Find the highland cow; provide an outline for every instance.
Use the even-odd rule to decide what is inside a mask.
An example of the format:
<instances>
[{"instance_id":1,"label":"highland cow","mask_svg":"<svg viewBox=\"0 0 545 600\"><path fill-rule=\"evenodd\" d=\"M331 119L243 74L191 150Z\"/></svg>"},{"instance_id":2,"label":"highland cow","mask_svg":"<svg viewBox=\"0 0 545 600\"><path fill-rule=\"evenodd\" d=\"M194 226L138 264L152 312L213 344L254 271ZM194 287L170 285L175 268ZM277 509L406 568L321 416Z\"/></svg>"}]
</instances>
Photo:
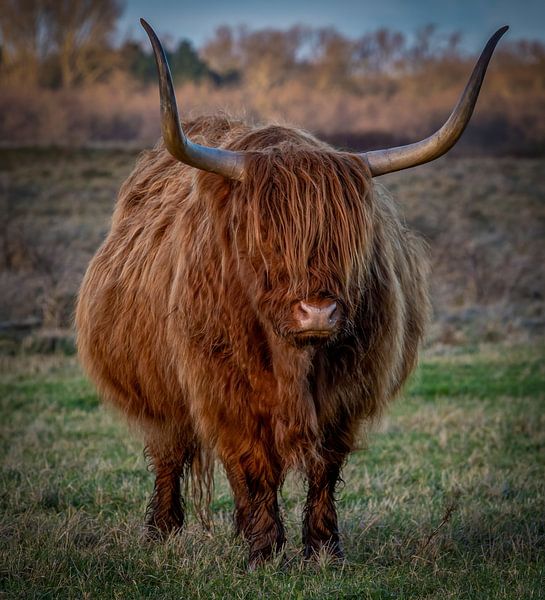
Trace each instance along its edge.
<instances>
[{"instance_id":1,"label":"highland cow","mask_svg":"<svg viewBox=\"0 0 545 600\"><path fill-rule=\"evenodd\" d=\"M307 558L322 550L336 557L342 556L334 497L343 462L354 447L359 426L377 418L403 385L415 365L428 312L427 257L422 242L403 225L390 198L375 191L371 177L424 163L444 153L455 143L470 118L489 59L504 27L491 38L449 120L434 136L408 146L359 154L337 151L304 131L275 125L256 127L222 117L201 118L180 126L170 74L160 42L146 23L159 70L164 145L143 154L120 192L109 235L90 264L80 291L77 309L78 350L82 363L104 397L140 426L155 473L155 489L149 505L147 524L151 533L166 534L181 529L184 519L180 481L191 472L201 490L209 490L211 467L216 457L222 462L234 494L236 530L248 540L251 567L282 548L285 538L276 495L289 468L300 469L309 484L303 526L304 553Z\"/></svg>"}]
</instances>

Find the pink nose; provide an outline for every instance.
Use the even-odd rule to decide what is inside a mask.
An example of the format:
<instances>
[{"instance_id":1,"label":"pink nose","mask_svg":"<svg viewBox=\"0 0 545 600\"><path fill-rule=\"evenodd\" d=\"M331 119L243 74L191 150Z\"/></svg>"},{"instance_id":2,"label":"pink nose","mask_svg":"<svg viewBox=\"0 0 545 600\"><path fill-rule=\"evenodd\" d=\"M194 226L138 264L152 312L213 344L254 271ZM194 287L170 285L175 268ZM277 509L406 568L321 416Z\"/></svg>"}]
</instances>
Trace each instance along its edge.
<instances>
[{"instance_id":1,"label":"pink nose","mask_svg":"<svg viewBox=\"0 0 545 600\"><path fill-rule=\"evenodd\" d=\"M300 331L309 332L320 332L327 333L332 331L337 323L339 318L336 302L327 299L325 300L302 301L295 305L294 310L294 315Z\"/></svg>"}]
</instances>

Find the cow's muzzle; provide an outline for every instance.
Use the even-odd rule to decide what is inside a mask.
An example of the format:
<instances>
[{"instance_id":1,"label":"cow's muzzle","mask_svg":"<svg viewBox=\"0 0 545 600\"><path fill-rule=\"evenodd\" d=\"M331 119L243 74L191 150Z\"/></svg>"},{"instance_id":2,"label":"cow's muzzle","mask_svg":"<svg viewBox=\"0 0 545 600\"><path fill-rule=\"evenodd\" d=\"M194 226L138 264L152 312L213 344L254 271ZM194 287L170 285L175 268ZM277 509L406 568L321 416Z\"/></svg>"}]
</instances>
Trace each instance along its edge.
<instances>
[{"instance_id":1,"label":"cow's muzzle","mask_svg":"<svg viewBox=\"0 0 545 600\"><path fill-rule=\"evenodd\" d=\"M309 299L298 302L293 306L292 311L293 318L295 322L295 329L294 334L299 340L328 338L336 331L341 317L341 312L338 303L328 298L324 299Z\"/></svg>"}]
</instances>

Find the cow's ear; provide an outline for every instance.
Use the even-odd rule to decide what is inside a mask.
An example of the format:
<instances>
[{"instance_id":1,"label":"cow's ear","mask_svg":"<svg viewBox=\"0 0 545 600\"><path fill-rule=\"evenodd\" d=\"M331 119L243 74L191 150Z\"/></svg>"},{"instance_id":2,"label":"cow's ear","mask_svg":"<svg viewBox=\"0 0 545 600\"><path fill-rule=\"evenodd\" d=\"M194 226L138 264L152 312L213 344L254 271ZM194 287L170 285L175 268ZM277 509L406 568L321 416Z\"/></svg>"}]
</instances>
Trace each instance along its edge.
<instances>
[{"instance_id":1,"label":"cow's ear","mask_svg":"<svg viewBox=\"0 0 545 600\"><path fill-rule=\"evenodd\" d=\"M217 210L221 211L229 205L234 185L237 183L216 174L203 171L198 171L195 177L196 189L200 190L202 194L206 196L209 207L213 210Z\"/></svg>"}]
</instances>

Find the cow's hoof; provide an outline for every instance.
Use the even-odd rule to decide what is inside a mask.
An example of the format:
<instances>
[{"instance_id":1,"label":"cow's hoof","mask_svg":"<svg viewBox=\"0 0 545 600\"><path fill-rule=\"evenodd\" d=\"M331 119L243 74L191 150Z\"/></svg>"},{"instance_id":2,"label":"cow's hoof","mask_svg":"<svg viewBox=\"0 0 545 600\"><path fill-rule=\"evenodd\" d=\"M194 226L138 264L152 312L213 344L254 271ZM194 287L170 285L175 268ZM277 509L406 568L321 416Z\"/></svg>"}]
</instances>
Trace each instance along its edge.
<instances>
[{"instance_id":1,"label":"cow's hoof","mask_svg":"<svg viewBox=\"0 0 545 600\"><path fill-rule=\"evenodd\" d=\"M163 518L159 519L149 518L146 522L144 528L146 538L152 541L160 542L165 540L170 536L179 534L183 527L183 520L172 516L169 518Z\"/></svg>"},{"instance_id":2,"label":"cow's hoof","mask_svg":"<svg viewBox=\"0 0 545 600\"><path fill-rule=\"evenodd\" d=\"M273 563L279 566L283 565L285 561L285 553L284 551L285 541L283 537L277 540L273 544L258 548L250 548L248 563L248 570L253 571L255 570L265 563Z\"/></svg>"},{"instance_id":3,"label":"cow's hoof","mask_svg":"<svg viewBox=\"0 0 545 600\"><path fill-rule=\"evenodd\" d=\"M306 560L313 561L320 563L336 564L342 562L345 558L343 550L338 540L331 540L324 543L309 545L305 545L304 550L304 556Z\"/></svg>"}]
</instances>

